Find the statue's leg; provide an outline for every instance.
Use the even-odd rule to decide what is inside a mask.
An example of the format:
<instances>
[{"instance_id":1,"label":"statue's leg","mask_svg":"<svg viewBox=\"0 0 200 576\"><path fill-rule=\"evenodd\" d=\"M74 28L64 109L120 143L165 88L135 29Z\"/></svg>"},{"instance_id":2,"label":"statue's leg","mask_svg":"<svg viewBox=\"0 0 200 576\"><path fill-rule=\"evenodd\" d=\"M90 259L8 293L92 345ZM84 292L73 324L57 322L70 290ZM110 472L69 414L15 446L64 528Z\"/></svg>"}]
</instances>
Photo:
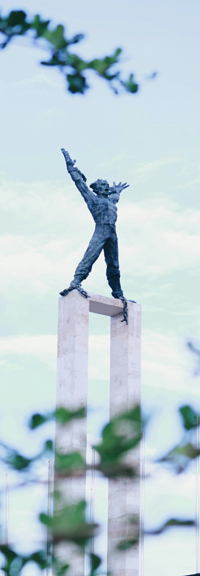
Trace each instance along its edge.
<instances>
[{"instance_id":1,"label":"statue's leg","mask_svg":"<svg viewBox=\"0 0 200 576\"><path fill-rule=\"evenodd\" d=\"M82 289L81 282L86 279L90 272L94 263L98 258L104 246L105 241L105 237L103 229L99 227L96 227L87 249L81 261L78 265L75 272L74 278L68 288L59 293L63 296L66 296L71 290L78 289L83 296L87 297L87 293Z\"/></svg>"},{"instance_id":2,"label":"statue's leg","mask_svg":"<svg viewBox=\"0 0 200 576\"><path fill-rule=\"evenodd\" d=\"M96 227L87 249L81 261L78 265L75 272L74 279L71 284L75 282L81 283L85 279L87 278L92 269L93 265L98 258L104 246L105 240L104 236L103 231L100 227Z\"/></svg>"},{"instance_id":3,"label":"statue's leg","mask_svg":"<svg viewBox=\"0 0 200 576\"><path fill-rule=\"evenodd\" d=\"M113 231L110 236L107 240L104 247L104 255L107 267L106 274L108 281L109 285L112 290L112 296L115 298L120 298L120 299L124 297L120 281L119 259L118 254L118 243L117 236L115 231Z\"/></svg>"},{"instance_id":4,"label":"statue's leg","mask_svg":"<svg viewBox=\"0 0 200 576\"><path fill-rule=\"evenodd\" d=\"M120 322L126 322L128 325L128 307L126 298L125 298L121 287L120 278L119 262L118 251L118 242L116 232L113 230L108 238L105 243L104 248L104 252L105 260L107 265L107 269L106 273L109 285L112 289L112 295L114 298L118 298L122 300L123 304L123 320Z\"/></svg>"}]
</instances>

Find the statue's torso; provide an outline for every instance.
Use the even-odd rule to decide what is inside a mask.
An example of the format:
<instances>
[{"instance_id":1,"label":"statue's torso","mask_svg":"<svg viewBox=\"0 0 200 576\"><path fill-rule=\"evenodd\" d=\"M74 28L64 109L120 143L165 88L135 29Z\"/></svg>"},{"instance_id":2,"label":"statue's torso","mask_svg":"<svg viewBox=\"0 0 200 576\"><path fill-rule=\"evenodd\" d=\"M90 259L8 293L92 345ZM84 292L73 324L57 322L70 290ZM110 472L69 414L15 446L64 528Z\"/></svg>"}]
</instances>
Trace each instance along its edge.
<instances>
[{"instance_id":1,"label":"statue's torso","mask_svg":"<svg viewBox=\"0 0 200 576\"><path fill-rule=\"evenodd\" d=\"M95 201L94 198L91 206L89 202L88 205L93 217L96 224L99 225L107 224L114 225L117 219L117 208L115 204L110 200L106 198L95 197Z\"/></svg>"}]
</instances>

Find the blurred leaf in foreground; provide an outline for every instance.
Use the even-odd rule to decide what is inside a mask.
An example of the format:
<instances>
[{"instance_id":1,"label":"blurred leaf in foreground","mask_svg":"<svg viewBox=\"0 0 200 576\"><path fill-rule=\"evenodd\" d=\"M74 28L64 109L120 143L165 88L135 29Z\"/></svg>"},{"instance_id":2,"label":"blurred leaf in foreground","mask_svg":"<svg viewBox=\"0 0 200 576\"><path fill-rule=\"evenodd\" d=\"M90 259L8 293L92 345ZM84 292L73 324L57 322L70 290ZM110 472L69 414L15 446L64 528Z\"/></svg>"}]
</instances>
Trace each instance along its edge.
<instances>
[{"instance_id":1,"label":"blurred leaf in foreground","mask_svg":"<svg viewBox=\"0 0 200 576\"><path fill-rule=\"evenodd\" d=\"M193 408L188 405L185 405L181 407L180 406L179 411L181 415L184 427L188 431L194 428L196 428L197 424L197 415L193 409ZM199 423L200 425L200 421L199 419Z\"/></svg>"},{"instance_id":2,"label":"blurred leaf in foreground","mask_svg":"<svg viewBox=\"0 0 200 576\"><path fill-rule=\"evenodd\" d=\"M89 576L95 576L96 569L97 570L100 566L101 562L101 558L97 555L93 553L91 553L90 556L91 569L90 574Z\"/></svg>"},{"instance_id":3,"label":"blurred leaf in foreground","mask_svg":"<svg viewBox=\"0 0 200 576\"><path fill-rule=\"evenodd\" d=\"M101 460L101 465L114 463L115 465L120 459L120 458L130 450L137 447L139 445L141 438L141 414L139 405L134 407L134 408L119 415L111 419L109 423L103 428L102 437L102 442L94 446L95 450L99 453Z\"/></svg>"},{"instance_id":4,"label":"blurred leaf in foreground","mask_svg":"<svg viewBox=\"0 0 200 576\"><path fill-rule=\"evenodd\" d=\"M28 422L28 427L32 430L36 429L42 425L55 420L59 423L64 425L70 423L72 420L86 417L86 408L84 407L74 410L70 410L66 408L62 407L58 407L57 409L49 413L43 414L37 413L32 415Z\"/></svg>"},{"instance_id":5,"label":"blurred leaf in foreground","mask_svg":"<svg viewBox=\"0 0 200 576\"><path fill-rule=\"evenodd\" d=\"M42 571L48 566L46 555L46 550L40 550L29 555L24 555L16 553L10 546L6 545L0 545L0 550L4 557L4 564L1 568L3 572L9 576L17 576L20 574L23 567L30 562L34 562Z\"/></svg>"},{"instance_id":6,"label":"blurred leaf in foreground","mask_svg":"<svg viewBox=\"0 0 200 576\"><path fill-rule=\"evenodd\" d=\"M70 476L74 474L74 475L78 472L82 472L86 469L86 465L85 460L82 456L78 451L76 451L69 453L64 453L58 452L56 449L55 454L55 472L59 477Z\"/></svg>"},{"instance_id":7,"label":"blurred leaf in foreground","mask_svg":"<svg viewBox=\"0 0 200 576\"><path fill-rule=\"evenodd\" d=\"M184 472L192 460L196 459L200 454L200 449L196 449L191 443L187 443L182 445L183 444L178 445L170 451L165 455L157 460L157 462L164 463L168 463L173 466L174 470L178 473Z\"/></svg>"},{"instance_id":8,"label":"blurred leaf in foreground","mask_svg":"<svg viewBox=\"0 0 200 576\"><path fill-rule=\"evenodd\" d=\"M54 544L62 541L69 541L73 542L77 544L82 548L90 538L93 537L98 527L98 525L94 523L87 523L85 519L86 501L80 501L76 504L70 505L64 505L60 510L56 510L53 517L49 516L44 513L40 514L40 521L51 529L52 537Z\"/></svg>"},{"instance_id":9,"label":"blurred leaf in foreground","mask_svg":"<svg viewBox=\"0 0 200 576\"><path fill-rule=\"evenodd\" d=\"M191 527L195 526L195 522L194 520L182 519L173 518L167 521L162 525L158 528L154 530L149 531L145 531L145 534L148 535L158 535L166 531L167 529L175 527Z\"/></svg>"}]
</instances>

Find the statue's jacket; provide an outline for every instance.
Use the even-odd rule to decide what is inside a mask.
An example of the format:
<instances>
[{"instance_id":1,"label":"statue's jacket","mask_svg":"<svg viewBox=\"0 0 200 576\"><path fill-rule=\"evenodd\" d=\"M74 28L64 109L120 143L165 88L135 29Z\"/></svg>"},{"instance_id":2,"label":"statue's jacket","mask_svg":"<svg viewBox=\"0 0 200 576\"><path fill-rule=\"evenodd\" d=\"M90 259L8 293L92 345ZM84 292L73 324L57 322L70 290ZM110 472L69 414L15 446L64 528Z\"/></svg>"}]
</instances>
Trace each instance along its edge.
<instances>
[{"instance_id":1,"label":"statue's jacket","mask_svg":"<svg viewBox=\"0 0 200 576\"><path fill-rule=\"evenodd\" d=\"M117 191L112 193L106 198L100 196L96 196L94 192L89 189L79 171L75 168L70 170L70 174L77 187L84 199L88 207L97 226L111 225L112 229L115 225L117 218L117 208L116 204L119 200L120 195Z\"/></svg>"}]
</instances>

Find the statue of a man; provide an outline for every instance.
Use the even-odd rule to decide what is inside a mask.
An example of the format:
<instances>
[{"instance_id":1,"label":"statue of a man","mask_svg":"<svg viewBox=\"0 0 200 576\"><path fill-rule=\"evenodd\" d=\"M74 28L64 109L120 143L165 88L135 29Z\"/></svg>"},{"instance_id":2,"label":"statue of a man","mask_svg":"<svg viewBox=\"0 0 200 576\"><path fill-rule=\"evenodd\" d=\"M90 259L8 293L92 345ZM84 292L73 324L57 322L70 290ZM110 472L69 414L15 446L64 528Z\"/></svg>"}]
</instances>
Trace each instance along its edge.
<instances>
[{"instance_id":1,"label":"statue of a man","mask_svg":"<svg viewBox=\"0 0 200 576\"><path fill-rule=\"evenodd\" d=\"M122 290L120 282L120 275L118 253L118 242L115 225L117 218L117 206L122 190L128 187L127 183L120 183L116 185L114 181L112 188L107 181L99 179L90 185L90 190L86 183L86 177L82 174L78 168L74 167L76 161L73 162L68 152L63 149L61 149L65 159L68 172L84 199L90 211L95 222L95 230L88 247L81 261L77 266L74 277L69 287L60 292L61 296L66 296L72 289L78 289L83 296L87 297L87 293L83 289L81 285L82 281L88 277L94 263L98 258L102 250L104 250L104 255L107 267L106 273L109 284L112 290L112 297L121 299L127 309L127 303Z\"/></svg>"}]
</instances>

